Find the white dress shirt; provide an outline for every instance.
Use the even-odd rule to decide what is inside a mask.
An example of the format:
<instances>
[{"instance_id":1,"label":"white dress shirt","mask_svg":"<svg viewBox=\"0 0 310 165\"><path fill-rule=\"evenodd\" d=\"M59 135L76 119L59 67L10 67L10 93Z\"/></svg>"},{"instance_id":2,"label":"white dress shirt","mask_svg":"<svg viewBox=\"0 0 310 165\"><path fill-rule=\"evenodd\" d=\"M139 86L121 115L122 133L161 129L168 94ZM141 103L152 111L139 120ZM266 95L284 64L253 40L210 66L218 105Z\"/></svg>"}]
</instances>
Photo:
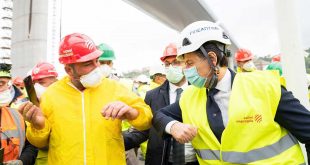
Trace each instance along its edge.
<instances>
[{"instance_id":1,"label":"white dress shirt","mask_svg":"<svg viewBox=\"0 0 310 165\"><path fill-rule=\"evenodd\" d=\"M214 95L214 99L221 111L223 122L223 123L226 128L228 121L228 107L231 91L231 74L229 70L227 69L225 74L223 78L219 81L215 88L219 90L219 92Z\"/></svg>"},{"instance_id":2,"label":"white dress shirt","mask_svg":"<svg viewBox=\"0 0 310 165\"><path fill-rule=\"evenodd\" d=\"M170 104L171 104L175 103L177 94L176 90L179 88L182 88L183 90L183 92L186 88L187 86L188 88L188 82L186 82L180 87L177 86L169 82L169 98Z\"/></svg>"}]
</instances>

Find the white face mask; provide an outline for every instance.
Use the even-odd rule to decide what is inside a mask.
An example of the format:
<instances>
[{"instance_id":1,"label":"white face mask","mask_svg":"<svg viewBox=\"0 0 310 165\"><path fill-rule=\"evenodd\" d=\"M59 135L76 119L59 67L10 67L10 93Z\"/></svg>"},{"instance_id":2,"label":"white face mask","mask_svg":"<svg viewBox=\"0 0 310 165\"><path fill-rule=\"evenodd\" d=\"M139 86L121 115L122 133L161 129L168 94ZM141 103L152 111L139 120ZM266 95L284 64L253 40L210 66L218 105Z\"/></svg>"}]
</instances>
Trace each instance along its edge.
<instances>
[{"instance_id":1,"label":"white face mask","mask_svg":"<svg viewBox=\"0 0 310 165\"><path fill-rule=\"evenodd\" d=\"M112 72L112 68L108 65L106 64L104 64L100 66L101 71L104 77L107 77L105 78L109 77Z\"/></svg>"},{"instance_id":2,"label":"white face mask","mask_svg":"<svg viewBox=\"0 0 310 165\"><path fill-rule=\"evenodd\" d=\"M100 85L101 82L103 78L103 75L101 71L100 67L95 68L94 70L87 74L80 77L80 81L82 85L86 88L94 88Z\"/></svg>"},{"instance_id":3,"label":"white face mask","mask_svg":"<svg viewBox=\"0 0 310 165\"><path fill-rule=\"evenodd\" d=\"M171 66L167 67L165 69L166 74L166 78L167 78L169 82L173 83L177 83L181 81L184 76L183 72L182 67L178 66L177 67Z\"/></svg>"},{"instance_id":4,"label":"white face mask","mask_svg":"<svg viewBox=\"0 0 310 165\"><path fill-rule=\"evenodd\" d=\"M1 106L8 105L13 99L15 92L13 87L11 85L9 88L4 91L0 92L0 104Z\"/></svg>"},{"instance_id":5,"label":"white face mask","mask_svg":"<svg viewBox=\"0 0 310 165\"><path fill-rule=\"evenodd\" d=\"M250 72L256 70L256 68L253 62L254 61L249 61L245 63L244 64L242 67L244 70Z\"/></svg>"},{"instance_id":6,"label":"white face mask","mask_svg":"<svg viewBox=\"0 0 310 165\"><path fill-rule=\"evenodd\" d=\"M47 87L45 87L41 85L38 83L37 82L34 86L36 93L38 98L40 99L42 95L45 91Z\"/></svg>"}]
</instances>

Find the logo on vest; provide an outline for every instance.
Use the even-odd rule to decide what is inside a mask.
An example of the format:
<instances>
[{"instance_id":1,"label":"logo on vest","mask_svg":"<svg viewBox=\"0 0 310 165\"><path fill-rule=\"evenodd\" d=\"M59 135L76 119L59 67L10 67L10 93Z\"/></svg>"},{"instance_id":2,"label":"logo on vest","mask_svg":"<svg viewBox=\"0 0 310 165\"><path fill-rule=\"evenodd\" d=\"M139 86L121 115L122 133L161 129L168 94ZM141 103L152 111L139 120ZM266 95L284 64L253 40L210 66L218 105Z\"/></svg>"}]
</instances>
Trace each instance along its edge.
<instances>
[{"instance_id":1,"label":"logo on vest","mask_svg":"<svg viewBox=\"0 0 310 165\"><path fill-rule=\"evenodd\" d=\"M262 121L262 115L258 114L256 114L255 117L254 117L256 122L259 123Z\"/></svg>"},{"instance_id":2,"label":"logo on vest","mask_svg":"<svg viewBox=\"0 0 310 165\"><path fill-rule=\"evenodd\" d=\"M261 123L262 121L262 115L260 114L255 114L257 115L250 116L246 116L241 119L236 120L237 123L243 123L241 124L246 123L246 124L249 123L254 123L252 122Z\"/></svg>"}]
</instances>

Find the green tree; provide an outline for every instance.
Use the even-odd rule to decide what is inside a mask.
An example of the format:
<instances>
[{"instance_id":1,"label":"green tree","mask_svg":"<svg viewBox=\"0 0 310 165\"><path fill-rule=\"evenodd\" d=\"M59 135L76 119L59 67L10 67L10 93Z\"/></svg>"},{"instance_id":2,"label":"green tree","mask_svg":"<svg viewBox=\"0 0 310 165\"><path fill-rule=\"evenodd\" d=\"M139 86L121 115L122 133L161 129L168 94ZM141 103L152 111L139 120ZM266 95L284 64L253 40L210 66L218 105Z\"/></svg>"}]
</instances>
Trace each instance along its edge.
<instances>
[{"instance_id":1,"label":"green tree","mask_svg":"<svg viewBox=\"0 0 310 165\"><path fill-rule=\"evenodd\" d=\"M258 57L259 60L267 61L265 62L271 62L272 58L272 56L270 55L266 55L268 56Z\"/></svg>"}]
</instances>

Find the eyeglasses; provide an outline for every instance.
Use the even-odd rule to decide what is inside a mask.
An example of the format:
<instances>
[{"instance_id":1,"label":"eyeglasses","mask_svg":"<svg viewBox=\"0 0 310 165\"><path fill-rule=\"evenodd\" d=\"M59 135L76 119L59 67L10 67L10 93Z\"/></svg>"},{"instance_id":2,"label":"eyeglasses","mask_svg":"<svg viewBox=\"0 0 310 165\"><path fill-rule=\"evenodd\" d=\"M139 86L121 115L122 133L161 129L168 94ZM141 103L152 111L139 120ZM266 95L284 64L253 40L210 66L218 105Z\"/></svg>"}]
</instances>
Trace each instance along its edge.
<instances>
[{"instance_id":1,"label":"eyeglasses","mask_svg":"<svg viewBox=\"0 0 310 165\"><path fill-rule=\"evenodd\" d=\"M169 67L170 65L175 66L180 66L182 62L177 60L175 60L170 63L167 61L165 61L163 65L166 67Z\"/></svg>"}]
</instances>

